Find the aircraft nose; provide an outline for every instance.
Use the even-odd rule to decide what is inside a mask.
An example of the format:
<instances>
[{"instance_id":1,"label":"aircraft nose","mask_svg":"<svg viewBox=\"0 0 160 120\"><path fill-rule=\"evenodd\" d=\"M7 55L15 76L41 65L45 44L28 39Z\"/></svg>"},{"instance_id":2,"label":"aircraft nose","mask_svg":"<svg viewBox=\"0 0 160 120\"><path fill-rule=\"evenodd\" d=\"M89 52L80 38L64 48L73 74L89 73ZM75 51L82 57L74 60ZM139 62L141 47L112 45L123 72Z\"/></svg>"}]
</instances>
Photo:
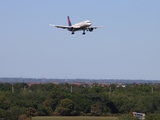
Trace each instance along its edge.
<instances>
[{"instance_id":1,"label":"aircraft nose","mask_svg":"<svg viewBox=\"0 0 160 120\"><path fill-rule=\"evenodd\" d=\"M88 26L91 26L91 22L90 22L86 24L90 25Z\"/></svg>"},{"instance_id":2,"label":"aircraft nose","mask_svg":"<svg viewBox=\"0 0 160 120\"><path fill-rule=\"evenodd\" d=\"M88 19L85 23L90 26L91 24L91 23Z\"/></svg>"}]
</instances>

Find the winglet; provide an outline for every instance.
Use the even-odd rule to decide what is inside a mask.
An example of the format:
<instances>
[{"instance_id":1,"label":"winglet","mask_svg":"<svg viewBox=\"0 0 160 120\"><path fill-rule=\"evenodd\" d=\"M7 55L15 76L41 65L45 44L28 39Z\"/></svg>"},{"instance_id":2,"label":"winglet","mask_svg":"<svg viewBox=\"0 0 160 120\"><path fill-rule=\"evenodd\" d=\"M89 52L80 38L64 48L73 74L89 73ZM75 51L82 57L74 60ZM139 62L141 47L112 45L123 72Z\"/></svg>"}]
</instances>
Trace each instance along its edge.
<instances>
[{"instance_id":1,"label":"winglet","mask_svg":"<svg viewBox=\"0 0 160 120\"><path fill-rule=\"evenodd\" d=\"M67 16L68 20L68 26L72 26L69 16Z\"/></svg>"}]
</instances>

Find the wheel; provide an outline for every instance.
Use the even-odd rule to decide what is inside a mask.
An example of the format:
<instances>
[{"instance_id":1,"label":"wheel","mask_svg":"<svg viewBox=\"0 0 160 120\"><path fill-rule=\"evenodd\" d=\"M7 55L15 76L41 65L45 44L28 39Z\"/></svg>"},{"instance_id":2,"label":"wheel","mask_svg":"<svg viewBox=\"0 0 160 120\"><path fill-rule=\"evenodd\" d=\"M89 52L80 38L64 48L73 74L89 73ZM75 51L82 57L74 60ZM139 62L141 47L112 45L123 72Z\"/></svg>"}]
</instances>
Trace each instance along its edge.
<instances>
[{"instance_id":1,"label":"wheel","mask_svg":"<svg viewBox=\"0 0 160 120\"><path fill-rule=\"evenodd\" d=\"M82 34L85 35L85 31L84 29Z\"/></svg>"}]
</instances>

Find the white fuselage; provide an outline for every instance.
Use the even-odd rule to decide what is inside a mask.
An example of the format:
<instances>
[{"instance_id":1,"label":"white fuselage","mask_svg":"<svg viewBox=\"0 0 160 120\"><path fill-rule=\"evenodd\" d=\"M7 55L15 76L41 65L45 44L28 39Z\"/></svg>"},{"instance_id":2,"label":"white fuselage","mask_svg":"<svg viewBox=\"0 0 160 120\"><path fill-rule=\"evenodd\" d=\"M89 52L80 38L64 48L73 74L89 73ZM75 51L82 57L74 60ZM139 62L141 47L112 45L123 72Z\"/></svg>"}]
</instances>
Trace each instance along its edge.
<instances>
[{"instance_id":1,"label":"white fuselage","mask_svg":"<svg viewBox=\"0 0 160 120\"><path fill-rule=\"evenodd\" d=\"M91 27L91 22L88 20L78 23L75 24L70 27L73 27L74 31L81 30L86 30L90 25Z\"/></svg>"}]
</instances>

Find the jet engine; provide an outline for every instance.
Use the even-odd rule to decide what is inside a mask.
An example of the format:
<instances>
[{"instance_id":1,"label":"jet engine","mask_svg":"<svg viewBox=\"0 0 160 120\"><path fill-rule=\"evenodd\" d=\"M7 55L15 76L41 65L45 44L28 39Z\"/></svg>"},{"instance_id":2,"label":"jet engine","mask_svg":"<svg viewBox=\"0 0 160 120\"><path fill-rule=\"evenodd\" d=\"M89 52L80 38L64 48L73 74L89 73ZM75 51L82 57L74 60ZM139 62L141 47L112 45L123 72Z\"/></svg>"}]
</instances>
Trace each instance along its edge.
<instances>
[{"instance_id":1,"label":"jet engine","mask_svg":"<svg viewBox=\"0 0 160 120\"><path fill-rule=\"evenodd\" d=\"M70 31L74 31L74 28L73 27L69 27L68 30Z\"/></svg>"},{"instance_id":2,"label":"jet engine","mask_svg":"<svg viewBox=\"0 0 160 120\"><path fill-rule=\"evenodd\" d=\"M93 28L88 28L88 29L91 33L93 30Z\"/></svg>"}]
</instances>

